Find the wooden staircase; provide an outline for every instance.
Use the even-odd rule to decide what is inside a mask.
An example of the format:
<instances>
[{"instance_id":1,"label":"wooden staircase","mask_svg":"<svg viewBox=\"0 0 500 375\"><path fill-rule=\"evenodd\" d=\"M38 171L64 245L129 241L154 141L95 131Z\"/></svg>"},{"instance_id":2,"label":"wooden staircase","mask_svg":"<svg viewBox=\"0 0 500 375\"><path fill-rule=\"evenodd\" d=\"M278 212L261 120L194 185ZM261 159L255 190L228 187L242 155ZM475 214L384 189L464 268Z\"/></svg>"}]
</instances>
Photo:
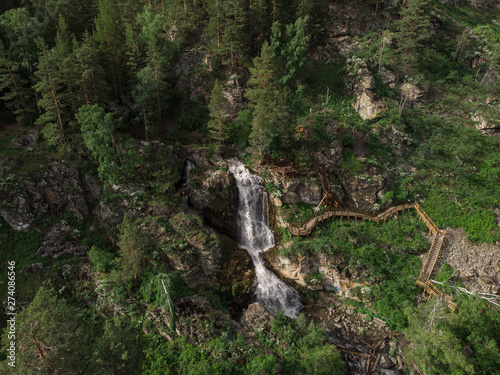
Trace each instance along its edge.
<instances>
[{"instance_id":1,"label":"wooden staircase","mask_svg":"<svg viewBox=\"0 0 500 375\"><path fill-rule=\"evenodd\" d=\"M289 232L297 237L309 235L318 224L331 218L340 217L342 221L343 217L365 220L380 222L402 211L412 208L416 210L420 218L426 225L429 230L434 236L427 258L422 266L420 274L416 282L416 284L424 288L424 291L432 297L439 295L446 299L450 308L454 311L457 306L453 301L452 297L445 294L433 284L430 280L433 271L441 252L446 236L446 232L438 228L428 215L416 201L416 203L393 206L376 216L369 215L349 210L341 209L328 211L306 220L301 227L290 223L288 225ZM326 191L324 183L322 178L323 191Z\"/></svg>"}]
</instances>

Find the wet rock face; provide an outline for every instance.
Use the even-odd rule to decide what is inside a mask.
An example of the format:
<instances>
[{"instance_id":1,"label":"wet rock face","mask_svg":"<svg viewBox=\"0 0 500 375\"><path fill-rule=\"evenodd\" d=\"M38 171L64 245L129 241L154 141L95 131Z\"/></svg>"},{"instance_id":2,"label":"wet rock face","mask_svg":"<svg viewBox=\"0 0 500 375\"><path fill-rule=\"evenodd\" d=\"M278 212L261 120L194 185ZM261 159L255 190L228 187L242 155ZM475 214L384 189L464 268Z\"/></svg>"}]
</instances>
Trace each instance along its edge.
<instances>
[{"instance_id":1,"label":"wet rock face","mask_svg":"<svg viewBox=\"0 0 500 375\"><path fill-rule=\"evenodd\" d=\"M209 92L204 90L206 79L204 77L212 71L211 62L211 57L205 46L199 45L184 49L179 55L176 62L174 62L172 70L177 78L175 87L178 92L187 92L191 100L195 100L200 94L205 96L209 94Z\"/></svg>"},{"instance_id":2,"label":"wet rock face","mask_svg":"<svg viewBox=\"0 0 500 375\"><path fill-rule=\"evenodd\" d=\"M189 196L188 205L202 215L205 222L218 230L234 239L236 238L236 214L238 198L238 192L234 178L229 172L228 168L226 163L220 154L208 149L191 149L186 151L186 158L194 162L195 167L190 173L190 182L186 192Z\"/></svg>"},{"instance_id":3,"label":"wet rock face","mask_svg":"<svg viewBox=\"0 0 500 375\"><path fill-rule=\"evenodd\" d=\"M238 110L243 104L243 88L240 84L240 77L236 74L231 74L228 79L224 85L223 93L228 102L228 112L232 115L236 115Z\"/></svg>"},{"instance_id":4,"label":"wet rock face","mask_svg":"<svg viewBox=\"0 0 500 375\"><path fill-rule=\"evenodd\" d=\"M0 216L15 230L25 230L29 228L32 220L40 219L48 215L58 215L69 212L78 217L89 215L91 205L97 201L101 193L100 186L94 178L86 176L82 178L77 170L63 163L56 161L44 171L32 176L27 176L23 181L13 181L11 187L3 193L4 204L0 209Z\"/></svg>"}]
</instances>

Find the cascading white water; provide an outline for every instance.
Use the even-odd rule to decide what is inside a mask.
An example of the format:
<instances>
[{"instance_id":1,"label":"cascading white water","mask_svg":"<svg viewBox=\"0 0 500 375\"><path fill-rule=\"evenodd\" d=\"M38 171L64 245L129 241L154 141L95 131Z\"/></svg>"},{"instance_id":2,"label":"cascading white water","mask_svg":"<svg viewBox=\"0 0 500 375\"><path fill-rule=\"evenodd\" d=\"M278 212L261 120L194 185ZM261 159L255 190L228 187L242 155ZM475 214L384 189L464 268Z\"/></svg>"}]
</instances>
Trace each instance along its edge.
<instances>
[{"instance_id":1,"label":"cascading white water","mask_svg":"<svg viewBox=\"0 0 500 375\"><path fill-rule=\"evenodd\" d=\"M255 283L255 290L256 300L264 305L273 314L279 311L283 311L288 316L293 318L297 316L302 308L299 293L283 282L272 272L266 268L260 254L274 245L274 237L272 231L268 225L267 204L267 195L262 185L262 179L248 170L243 163L236 159L229 159L228 163L230 172L234 175L239 193L239 203L237 219L238 237L238 246L249 253L254 263L256 276Z\"/></svg>"},{"instance_id":2,"label":"cascading white water","mask_svg":"<svg viewBox=\"0 0 500 375\"><path fill-rule=\"evenodd\" d=\"M189 184L190 180L190 171L195 168L196 165L195 165L193 161L189 160L187 160L187 162L184 174L183 182L183 186L185 187ZM184 206L188 206L189 198L189 196L190 195L186 194L182 196L182 203Z\"/></svg>"}]
</instances>

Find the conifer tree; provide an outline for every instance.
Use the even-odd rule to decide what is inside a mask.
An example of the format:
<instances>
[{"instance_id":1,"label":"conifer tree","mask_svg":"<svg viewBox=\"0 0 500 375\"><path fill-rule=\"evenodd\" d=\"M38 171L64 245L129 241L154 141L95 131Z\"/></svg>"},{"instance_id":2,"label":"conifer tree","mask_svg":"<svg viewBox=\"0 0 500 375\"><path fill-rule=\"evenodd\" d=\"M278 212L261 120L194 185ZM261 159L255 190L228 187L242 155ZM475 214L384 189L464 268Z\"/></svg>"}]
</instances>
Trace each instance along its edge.
<instances>
[{"instance_id":1,"label":"conifer tree","mask_svg":"<svg viewBox=\"0 0 500 375\"><path fill-rule=\"evenodd\" d=\"M416 60L418 52L424 47L430 36L430 29L429 0L406 0L405 4L400 11L401 18L397 23L398 32L395 35L399 50L404 54L404 58L406 62L411 64Z\"/></svg>"},{"instance_id":2,"label":"conifer tree","mask_svg":"<svg viewBox=\"0 0 500 375\"><path fill-rule=\"evenodd\" d=\"M66 97L60 77L56 68L57 64L56 57L53 49L49 50L45 44L42 44L39 60L38 69L35 73L39 80L35 87L36 91L40 94L38 104L45 112L37 119L36 124L45 126L43 132L49 144L53 146L60 146L64 143L65 134L64 123L67 123L67 119L63 112L64 104Z\"/></svg>"},{"instance_id":3,"label":"conifer tree","mask_svg":"<svg viewBox=\"0 0 500 375\"><path fill-rule=\"evenodd\" d=\"M325 38L324 34L329 13L329 4L328 0L301 0L298 2L296 16L298 19L303 18L307 16L309 20L306 32L315 44L319 43Z\"/></svg>"},{"instance_id":4,"label":"conifer tree","mask_svg":"<svg viewBox=\"0 0 500 375\"><path fill-rule=\"evenodd\" d=\"M247 20L248 14L246 0L236 0L232 1L225 1L224 5L226 20L223 35L223 42L225 49L225 54L228 55L231 65L239 63L241 59L241 57L246 55L248 51L249 39L248 21Z\"/></svg>"},{"instance_id":5,"label":"conifer tree","mask_svg":"<svg viewBox=\"0 0 500 375\"><path fill-rule=\"evenodd\" d=\"M275 70L275 57L271 48L266 41L262 46L261 54L253 60L253 68L250 68L250 75L249 84L251 88L247 91L246 96L253 104L252 125L252 131L250 135L250 146L261 155L264 150L268 148L275 133L277 115L280 110L278 100L280 87Z\"/></svg>"},{"instance_id":6,"label":"conifer tree","mask_svg":"<svg viewBox=\"0 0 500 375\"><path fill-rule=\"evenodd\" d=\"M125 73L124 69L126 61L126 56L125 51L126 45L125 32L126 28L123 24L119 6L116 0L99 0L98 6L99 12L95 22L96 29L94 35L107 64L104 66L109 66L116 100L119 101L124 98L124 91Z\"/></svg>"},{"instance_id":7,"label":"conifer tree","mask_svg":"<svg viewBox=\"0 0 500 375\"><path fill-rule=\"evenodd\" d=\"M105 185L117 183L121 176L123 163L120 146L115 140L114 135L114 123L112 114L105 113L104 109L96 105L86 105L81 107L76 117L81 127L84 142L94 158L99 162L98 171L100 179Z\"/></svg>"},{"instance_id":8,"label":"conifer tree","mask_svg":"<svg viewBox=\"0 0 500 375\"><path fill-rule=\"evenodd\" d=\"M168 24L165 12L156 12L152 6L146 6L143 12L138 15L137 20L137 24L139 27L139 32L137 43L138 48L136 52L132 47L129 63L134 70L134 83L132 94L134 101L134 109L141 114L137 117L143 123L146 139L148 138L148 129L151 122L156 121L161 123L166 100L167 83L165 79L168 68L175 49L172 43L164 37Z\"/></svg>"},{"instance_id":9,"label":"conifer tree","mask_svg":"<svg viewBox=\"0 0 500 375\"><path fill-rule=\"evenodd\" d=\"M210 116L211 120L208 122L208 126L211 137L214 141L216 141L219 147L224 143L228 136L228 130L226 120L226 114L225 110L227 105L227 100L224 95L223 91L219 83L217 78L211 93L211 98L209 106Z\"/></svg>"},{"instance_id":10,"label":"conifer tree","mask_svg":"<svg viewBox=\"0 0 500 375\"><path fill-rule=\"evenodd\" d=\"M263 43L267 36L268 30L270 24L270 20L268 12L268 6L266 0L249 0L249 9L248 16L249 32L250 44L255 50L260 47Z\"/></svg>"},{"instance_id":11,"label":"conifer tree","mask_svg":"<svg viewBox=\"0 0 500 375\"><path fill-rule=\"evenodd\" d=\"M32 302L15 317L16 325L16 365L15 369L17 374L33 375L41 373L51 375L66 373L80 373L81 369L87 367L88 348L85 344L84 333L79 329L81 318L81 313L70 305L63 299L59 299L54 291L41 287ZM8 343L7 335L4 335L4 343ZM73 353L79 352L78 356Z\"/></svg>"},{"instance_id":12,"label":"conifer tree","mask_svg":"<svg viewBox=\"0 0 500 375\"><path fill-rule=\"evenodd\" d=\"M78 83L78 73L76 57L73 52L73 48L77 44L75 36L69 30L68 25L65 21L63 16L60 16L55 42L56 42L54 49L54 60L56 63L57 69L57 73L63 86L63 90L67 91L68 99L67 104L72 115L76 113L79 107L84 104L78 99L80 90Z\"/></svg>"},{"instance_id":13,"label":"conifer tree","mask_svg":"<svg viewBox=\"0 0 500 375\"><path fill-rule=\"evenodd\" d=\"M35 18L30 16L28 9L23 7L11 9L0 16L0 31L3 36L5 53L9 62L9 66L15 77L19 78L15 83L19 86L14 91L22 91L30 111L36 115L41 114L41 109L38 105L38 94L33 88L39 79L35 76L36 67L38 60L39 47L45 34L45 27ZM33 116L32 121L36 120Z\"/></svg>"},{"instance_id":14,"label":"conifer tree","mask_svg":"<svg viewBox=\"0 0 500 375\"><path fill-rule=\"evenodd\" d=\"M211 45L210 49L212 50L214 55L218 57L220 63L221 59L222 61L224 51L223 38L224 31L226 18L225 13L224 4L224 0L210 0L207 5L208 11L208 21L204 32L207 37L211 39Z\"/></svg>"},{"instance_id":15,"label":"conifer tree","mask_svg":"<svg viewBox=\"0 0 500 375\"><path fill-rule=\"evenodd\" d=\"M106 83L104 71L100 63L98 48L96 48L94 41L89 33L84 33L82 41L74 46L74 55L76 63L75 68L78 72L76 84L79 89L76 93L79 97L77 101L80 106L84 105L97 104L104 105L110 101L111 89Z\"/></svg>"},{"instance_id":16,"label":"conifer tree","mask_svg":"<svg viewBox=\"0 0 500 375\"><path fill-rule=\"evenodd\" d=\"M7 57L2 41L0 39L0 92L4 91L0 99L4 101L8 108L12 108L12 112L17 118L20 123L28 122L33 126L34 116L34 109L30 101L30 97L33 97L31 90L27 86L27 80L22 77L17 71L18 71L17 65L13 65L12 63Z\"/></svg>"}]
</instances>

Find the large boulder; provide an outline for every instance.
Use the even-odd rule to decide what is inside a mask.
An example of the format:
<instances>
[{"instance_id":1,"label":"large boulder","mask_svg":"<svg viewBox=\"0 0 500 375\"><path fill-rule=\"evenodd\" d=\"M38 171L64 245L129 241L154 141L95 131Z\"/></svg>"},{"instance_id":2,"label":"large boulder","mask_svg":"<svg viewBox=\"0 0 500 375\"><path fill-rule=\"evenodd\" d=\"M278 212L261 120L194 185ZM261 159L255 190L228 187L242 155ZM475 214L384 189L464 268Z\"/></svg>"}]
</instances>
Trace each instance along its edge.
<instances>
[{"instance_id":1,"label":"large boulder","mask_svg":"<svg viewBox=\"0 0 500 375\"><path fill-rule=\"evenodd\" d=\"M379 116L379 114L385 111L385 107L382 102L375 93L369 90L364 90L359 94L358 94L354 103L353 102L353 107L363 120L368 120L373 119Z\"/></svg>"},{"instance_id":2,"label":"large boulder","mask_svg":"<svg viewBox=\"0 0 500 375\"><path fill-rule=\"evenodd\" d=\"M403 83L400 87L401 94L411 102L414 102L419 100L423 98L424 92L425 91L416 85L408 82L405 83Z\"/></svg>"}]
</instances>

